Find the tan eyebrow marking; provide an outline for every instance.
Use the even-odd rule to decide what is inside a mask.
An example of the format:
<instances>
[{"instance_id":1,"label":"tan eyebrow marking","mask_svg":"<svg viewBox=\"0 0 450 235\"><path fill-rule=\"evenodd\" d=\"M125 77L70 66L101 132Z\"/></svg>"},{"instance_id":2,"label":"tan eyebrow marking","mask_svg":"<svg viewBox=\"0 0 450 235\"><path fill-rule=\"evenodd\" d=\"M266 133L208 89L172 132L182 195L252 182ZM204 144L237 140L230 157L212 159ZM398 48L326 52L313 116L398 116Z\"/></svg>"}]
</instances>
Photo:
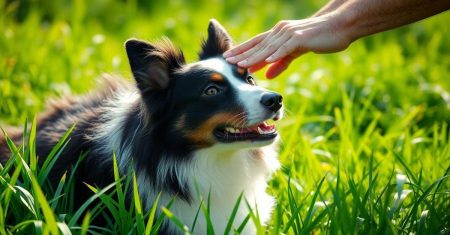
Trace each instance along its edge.
<instances>
[{"instance_id":1,"label":"tan eyebrow marking","mask_svg":"<svg viewBox=\"0 0 450 235\"><path fill-rule=\"evenodd\" d=\"M240 67L238 67L237 70L238 74L242 76L245 74L245 69Z\"/></svg>"},{"instance_id":2,"label":"tan eyebrow marking","mask_svg":"<svg viewBox=\"0 0 450 235\"><path fill-rule=\"evenodd\" d=\"M213 73L211 76L211 80L214 81L219 82L223 82L224 80L223 76L221 74L217 73Z\"/></svg>"}]
</instances>

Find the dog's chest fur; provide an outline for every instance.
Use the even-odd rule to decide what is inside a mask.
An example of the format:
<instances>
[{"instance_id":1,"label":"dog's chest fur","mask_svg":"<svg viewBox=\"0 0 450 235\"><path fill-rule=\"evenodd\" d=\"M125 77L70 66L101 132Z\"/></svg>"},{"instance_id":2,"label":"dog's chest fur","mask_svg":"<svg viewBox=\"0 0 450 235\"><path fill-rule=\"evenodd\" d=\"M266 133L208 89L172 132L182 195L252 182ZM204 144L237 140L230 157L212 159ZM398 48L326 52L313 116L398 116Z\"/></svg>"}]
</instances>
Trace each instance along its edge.
<instances>
[{"instance_id":1,"label":"dog's chest fur","mask_svg":"<svg viewBox=\"0 0 450 235\"><path fill-rule=\"evenodd\" d=\"M202 203L205 208L210 207L210 218L216 233L223 233L239 196L243 192L243 197L233 224L234 228L238 228L251 211L260 216L261 223L266 223L270 217L274 202L273 198L266 193L267 181L268 176L280 166L273 146L269 146L253 150L245 149L235 152L223 149L219 146L195 152L191 162L177 169L177 174L180 180L186 181L192 191L192 201L176 200L170 209L186 225L192 225L197 212ZM154 202L155 192L144 186L149 184L145 174L138 174L138 182L140 186L140 194L144 201L146 209L150 209ZM199 216L195 225L194 234L206 234L206 218L201 208ZM250 219L243 234L255 234L255 227ZM168 204L174 195L162 194L162 205ZM248 203L253 209L249 209Z\"/></svg>"}]
</instances>

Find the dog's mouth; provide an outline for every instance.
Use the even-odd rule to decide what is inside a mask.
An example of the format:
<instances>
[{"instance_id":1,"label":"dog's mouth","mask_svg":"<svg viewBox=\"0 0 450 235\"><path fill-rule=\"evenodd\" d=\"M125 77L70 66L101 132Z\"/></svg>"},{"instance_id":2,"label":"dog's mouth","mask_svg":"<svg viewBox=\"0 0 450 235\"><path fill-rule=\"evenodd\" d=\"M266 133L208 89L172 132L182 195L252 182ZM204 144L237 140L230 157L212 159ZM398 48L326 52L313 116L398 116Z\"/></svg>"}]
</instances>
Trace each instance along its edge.
<instances>
[{"instance_id":1,"label":"dog's mouth","mask_svg":"<svg viewBox=\"0 0 450 235\"><path fill-rule=\"evenodd\" d=\"M274 124L269 124L266 122L261 122L261 123L254 125L246 127L239 127L225 126L217 128L214 132L214 134L219 141L227 143L239 141L264 141L271 140L277 137L278 133L276 128Z\"/></svg>"}]
</instances>

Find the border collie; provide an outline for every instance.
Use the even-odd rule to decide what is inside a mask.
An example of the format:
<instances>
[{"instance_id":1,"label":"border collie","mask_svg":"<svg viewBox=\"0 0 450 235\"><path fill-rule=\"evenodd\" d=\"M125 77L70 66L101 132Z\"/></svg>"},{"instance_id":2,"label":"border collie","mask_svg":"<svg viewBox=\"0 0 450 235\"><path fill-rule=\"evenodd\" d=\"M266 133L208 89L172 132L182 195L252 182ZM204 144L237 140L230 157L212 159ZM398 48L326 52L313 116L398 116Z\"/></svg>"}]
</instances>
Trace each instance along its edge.
<instances>
[{"instance_id":1,"label":"border collie","mask_svg":"<svg viewBox=\"0 0 450 235\"><path fill-rule=\"evenodd\" d=\"M209 199L211 220L216 232L223 233L238 197L242 193L248 204L241 204L234 220L234 226L239 226L250 212L257 213L263 223L268 222L274 202L273 198L266 193L267 179L279 166L275 143L279 136L274 125L267 124L267 119L279 120L282 115L282 97L278 94L256 86L254 78L244 69L228 63L222 57L222 53L231 47L231 37L217 21L211 20L208 29L208 37L203 43L198 62L187 64L181 51L175 48L167 39L155 44L133 39L124 43L136 85L127 84L114 79L107 79L106 88L90 95L76 98L67 98L51 105L50 110L38 120L37 139L37 154L41 163L61 136L76 122L75 128L70 136L70 140L51 172L50 181L57 184L64 173L72 168L83 153L87 155L78 167L75 197L79 206L91 194L85 183L101 187L113 183L113 153L116 154L120 173L125 175L130 168L135 172L143 205L147 211L151 208L156 196L161 192L161 203L168 203L172 198L177 197L170 209L186 226L192 224L201 203ZM206 220L201 211L195 229L194 234L206 234ZM167 220L160 231L164 234L175 234L180 232ZM0 140L0 158L5 163L8 153L3 136ZM249 221L243 233L256 234L256 227ZM21 134L11 134L14 141L22 138Z\"/></svg>"}]
</instances>

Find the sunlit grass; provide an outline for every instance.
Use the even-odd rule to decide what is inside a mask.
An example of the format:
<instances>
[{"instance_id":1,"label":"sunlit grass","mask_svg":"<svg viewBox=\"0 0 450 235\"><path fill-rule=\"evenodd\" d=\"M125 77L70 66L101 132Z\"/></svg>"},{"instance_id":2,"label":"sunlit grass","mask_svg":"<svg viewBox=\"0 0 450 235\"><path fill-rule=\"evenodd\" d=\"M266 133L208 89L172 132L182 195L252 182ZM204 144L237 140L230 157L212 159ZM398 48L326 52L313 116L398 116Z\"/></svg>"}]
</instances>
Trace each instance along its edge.
<instances>
[{"instance_id":1,"label":"sunlit grass","mask_svg":"<svg viewBox=\"0 0 450 235\"><path fill-rule=\"evenodd\" d=\"M268 225L259 225L257 215L249 215L247 223L256 223L261 233L276 234L308 234L318 232L336 234L364 233L377 234L447 234L450 228L450 184L448 179L450 163L450 43L449 12L432 19L357 42L344 52L331 55L306 55L296 61L282 76L272 81L263 80L263 73L257 73L259 84L279 91L285 98L286 116L278 125L282 136L280 157L284 169L275 174L268 190L278 200L272 219ZM47 99L74 93L79 94L95 89L95 79L106 71L131 79L123 45L126 39L132 37L154 40L166 35L183 49L189 61L194 61L209 19L217 17L238 43L269 28L279 20L306 17L320 6L321 2L267 2L217 1L213 3L200 1L186 5L175 0L165 3L134 1L93 1L71 1L9 1L0 4L0 124L19 124L43 110ZM120 233L155 234L166 216L182 230L190 231L194 225L185 225L172 216L169 205L156 205L148 212L141 207L133 174L121 177L115 171L115 182L103 190L90 186L95 195L78 211L73 210L73 172L66 172L55 190L46 184L46 176L68 140L65 134L42 166L38 166L34 149L35 127L32 121L24 130L30 130L20 147L8 142L13 153L9 162L0 168L0 234L82 233ZM104 217L108 225L102 229L90 224L97 217ZM225 220L229 234L242 231L244 225L234 228ZM209 205L206 198L199 211L207 214ZM246 205L245 198L240 198L233 209ZM132 196L132 203L126 203L125 192ZM162 214L155 213L163 206Z\"/></svg>"}]
</instances>

